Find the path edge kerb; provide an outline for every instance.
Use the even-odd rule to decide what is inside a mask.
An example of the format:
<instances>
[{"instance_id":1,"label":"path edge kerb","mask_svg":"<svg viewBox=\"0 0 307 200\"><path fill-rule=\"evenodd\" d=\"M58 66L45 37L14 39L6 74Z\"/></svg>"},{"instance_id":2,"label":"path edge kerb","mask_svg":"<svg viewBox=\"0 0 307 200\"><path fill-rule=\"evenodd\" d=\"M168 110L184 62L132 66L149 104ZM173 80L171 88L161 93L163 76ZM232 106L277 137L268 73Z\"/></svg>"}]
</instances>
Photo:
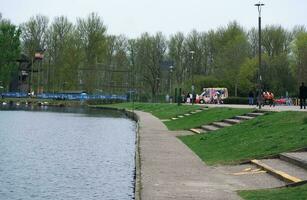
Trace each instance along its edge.
<instances>
[{"instance_id":1,"label":"path edge kerb","mask_svg":"<svg viewBox=\"0 0 307 200\"><path fill-rule=\"evenodd\" d=\"M93 106L89 106L92 108L98 109L113 110L120 111L124 113L127 117L136 122L136 131L135 150L135 163L134 186L134 199L137 200L141 200L141 191L142 187L141 180L141 171L140 152L140 142L139 125L140 119L138 115L132 110L123 109L119 108L103 107Z\"/></svg>"},{"instance_id":2,"label":"path edge kerb","mask_svg":"<svg viewBox=\"0 0 307 200\"><path fill-rule=\"evenodd\" d=\"M136 122L136 135L135 146L136 144L135 153L135 180L134 195L134 199L137 200L141 200L141 171L140 152L140 142L139 125L140 119L138 115L133 111L124 109L121 109L126 115L128 117Z\"/></svg>"}]
</instances>

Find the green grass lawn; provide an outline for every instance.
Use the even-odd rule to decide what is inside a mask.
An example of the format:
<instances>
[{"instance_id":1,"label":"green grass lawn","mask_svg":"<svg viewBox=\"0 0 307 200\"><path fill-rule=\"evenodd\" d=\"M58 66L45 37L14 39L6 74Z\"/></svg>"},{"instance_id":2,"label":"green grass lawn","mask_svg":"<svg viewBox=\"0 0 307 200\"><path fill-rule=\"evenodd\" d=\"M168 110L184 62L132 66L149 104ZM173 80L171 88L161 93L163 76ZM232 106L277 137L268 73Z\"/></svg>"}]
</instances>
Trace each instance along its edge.
<instances>
[{"instance_id":1,"label":"green grass lawn","mask_svg":"<svg viewBox=\"0 0 307 200\"><path fill-rule=\"evenodd\" d=\"M215 133L197 135L180 137L180 139L198 155L202 160L208 164L229 164L255 158L259 158L284 152L300 148L307 146L307 112L280 112L278 113L270 113L231 127L224 128L214 132Z\"/></svg>"},{"instance_id":2,"label":"green grass lawn","mask_svg":"<svg viewBox=\"0 0 307 200\"><path fill-rule=\"evenodd\" d=\"M262 190L246 191L242 191L238 192L241 197L247 200L306 200L307 198L307 184L304 185L295 187L284 188L280 189L268 189Z\"/></svg>"},{"instance_id":3,"label":"green grass lawn","mask_svg":"<svg viewBox=\"0 0 307 200\"><path fill-rule=\"evenodd\" d=\"M200 106L196 105L184 105L178 106L177 104L159 103L134 103L134 107L135 110L139 110L151 113L160 119L167 119L193 111L197 110L197 109L201 108ZM119 108L130 109L134 108L132 103L119 103L121 104L101 105L101 107L110 107Z\"/></svg>"},{"instance_id":4,"label":"green grass lawn","mask_svg":"<svg viewBox=\"0 0 307 200\"><path fill-rule=\"evenodd\" d=\"M197 113L187 117L181 118L180 119L166 122L165 123L169 130L187 130L193 128L199 127L202 125L211 123L216 121L220 121L224 119L231 118L237 115L242 115L244 114L252 111L252 109L243 109L223 108L210 108L210 109Z\"/></svg>"}]
</instances>

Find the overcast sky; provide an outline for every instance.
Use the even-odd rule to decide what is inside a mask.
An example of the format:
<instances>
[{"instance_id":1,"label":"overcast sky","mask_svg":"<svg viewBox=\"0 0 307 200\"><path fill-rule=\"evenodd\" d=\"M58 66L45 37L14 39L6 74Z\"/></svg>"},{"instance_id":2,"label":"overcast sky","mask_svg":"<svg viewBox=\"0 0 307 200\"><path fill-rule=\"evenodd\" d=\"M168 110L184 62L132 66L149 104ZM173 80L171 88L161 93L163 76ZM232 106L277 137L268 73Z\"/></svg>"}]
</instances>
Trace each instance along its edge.
<instances>
[{"instance_id":1,"label":"overcast sky","mask_svg":"<svg viewBox=\"0 0 307 200\"><path fill-rule=\"evenodd\" d=\"M174 34L179 31L184 33L188 33L193 29L200 31L207 31L221 26L225 26L231 21L235 20L246 29L253 27L257 27L257 22L258 12L254 4L259 2L255 0L160 0L0 0L0 11L4 18L10 19L13 23L18 24L25 22L32 16L39 14L47 15L51 20L56 16L64 15L68 17L70 21L75 22L77 17L85 17L91 12L97 12L103 19L105 24L108 28L108 33L117 35L122 34L132 37L136 37L145 32L154 33L160 31L166 35ZM307 26L307 0L263 0L264 6L262 12L262 19L263 25L270 24L279 24L286 28L291 28L296 25L303 25Z\"/></svg>"}]
</instances>

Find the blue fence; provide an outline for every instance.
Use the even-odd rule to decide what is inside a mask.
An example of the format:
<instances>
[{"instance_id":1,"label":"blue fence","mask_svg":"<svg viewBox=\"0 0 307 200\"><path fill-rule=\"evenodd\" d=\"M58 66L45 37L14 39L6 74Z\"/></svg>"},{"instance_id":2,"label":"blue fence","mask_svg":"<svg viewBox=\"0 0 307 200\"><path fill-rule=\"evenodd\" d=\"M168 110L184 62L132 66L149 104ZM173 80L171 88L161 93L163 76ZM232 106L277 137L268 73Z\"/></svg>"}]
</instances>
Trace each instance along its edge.
<instances>
[{"instance_id":1,"label":"blue fence","mask_svg":"<svg viewBox=\"0 0 307 200\"><path fill-rule=\"evenodd\" d=\"M28 97L28 94L23 92L8 92L4 93L1 93L1 96L8 98L24 98Z\"/></svg>"},{"instance_id":2,"label":"blue fence","mask_svg":"<svg viewBox=\"0 0 307 200\"><path fill-rule=\"evenodd\" d=\"M115 99L120 100L127 101L127 95L120 95L100 94L94 94L92 95L84 93L68 94L70 93L44 93L36 95L36 98L43 99L50 99L69 100L82 100L101 99ZM22 92L7 92L5 93L1 93L1 97L2 96L5 98L26 98L30 96L26 93Z\"/></svg>"}]
</instances>

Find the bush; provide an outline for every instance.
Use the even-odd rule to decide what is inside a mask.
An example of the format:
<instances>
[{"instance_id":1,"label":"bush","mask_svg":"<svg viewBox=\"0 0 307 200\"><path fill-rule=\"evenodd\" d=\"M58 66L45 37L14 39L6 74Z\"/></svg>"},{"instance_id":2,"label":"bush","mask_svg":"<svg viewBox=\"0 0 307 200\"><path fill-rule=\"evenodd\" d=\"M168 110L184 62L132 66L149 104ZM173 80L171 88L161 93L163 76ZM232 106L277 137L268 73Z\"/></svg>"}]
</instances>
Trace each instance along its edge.
<instances>
[{"instance_id":1,"label":"bush","mask_svg":"<svg viewBox=\"0 0 307 200\"><path fill-rule=\"evenodd\" d=\"M226 99L224 99L224 104L248 104L248 98L246 97L229 97ZM255 99L254 102L255 104Z\"/></svg>"}]
</instances>

